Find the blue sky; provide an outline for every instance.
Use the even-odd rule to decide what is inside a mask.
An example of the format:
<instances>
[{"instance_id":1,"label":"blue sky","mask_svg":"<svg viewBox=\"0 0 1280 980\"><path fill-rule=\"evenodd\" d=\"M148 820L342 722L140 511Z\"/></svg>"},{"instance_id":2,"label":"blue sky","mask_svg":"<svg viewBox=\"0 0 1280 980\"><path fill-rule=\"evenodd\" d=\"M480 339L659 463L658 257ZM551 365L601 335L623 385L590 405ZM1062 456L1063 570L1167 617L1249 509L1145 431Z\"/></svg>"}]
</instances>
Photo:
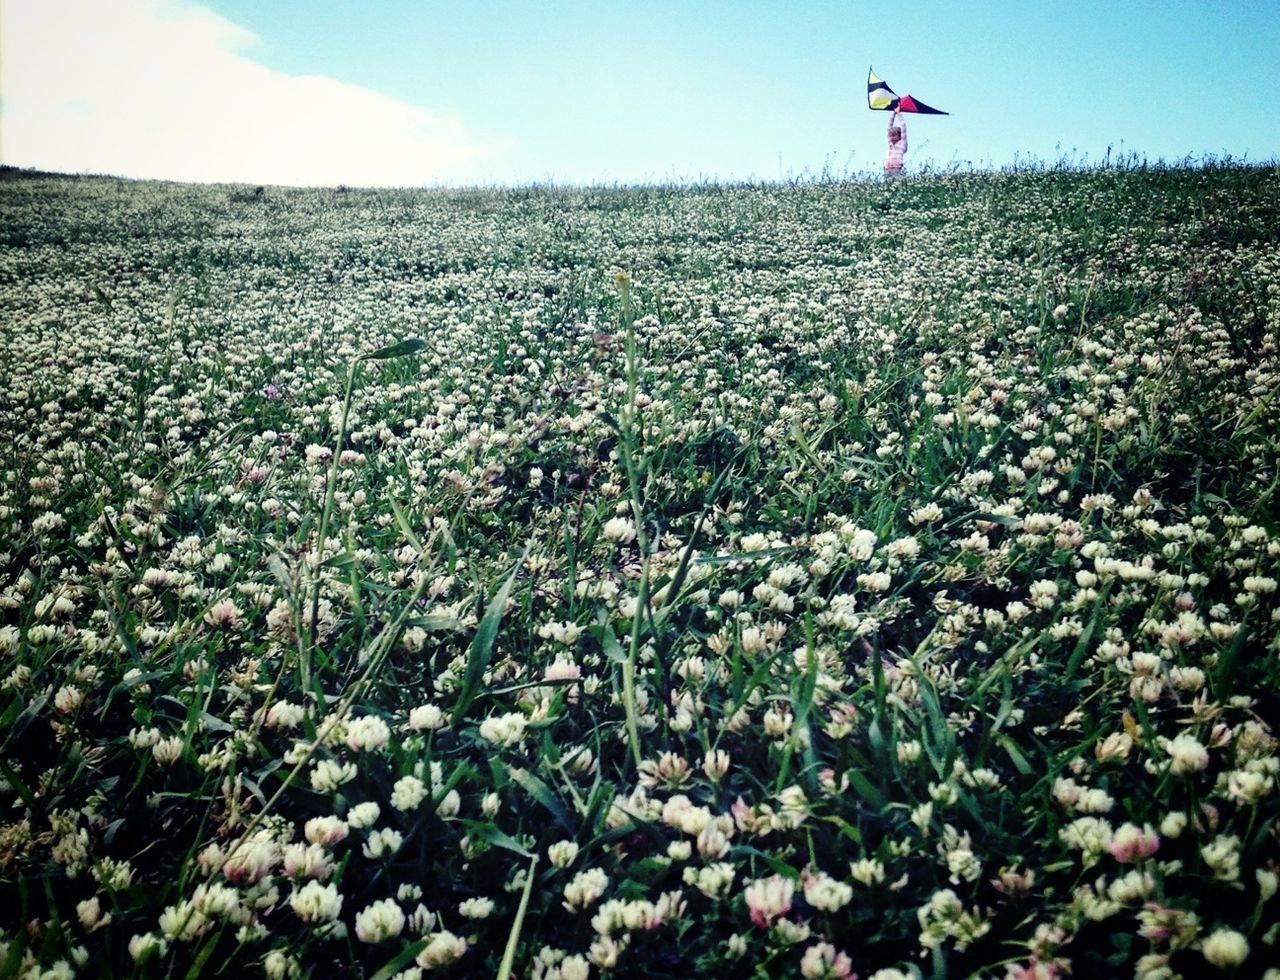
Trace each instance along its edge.
<instances>
[{"instance_id":1,"label":"blue sky","mask_svg":"<svg viewBox=\"0 0 1280 980\"><path fill-rule=\"evenodd\" d=\"M1280 16L1271 2L1114 0L1060 3L914 2L897 5L844 2L586 2L582 0L382 0L6 0L0 148L6 163L187 179L315 183L619 182L776 177L879 167L886 115L865 109L865 78L869 63L896 89L951 112L951 117L911 117L909 165L1005 165L1018 158L1101 157L1109 146L1159 159L1225 153L1254 160L1280 157ZM92 58L83 95L48 71L49 59L78 63ZM115 72L131 75L111 95L141 117L105 122L114 110L102 93ZM111 9L80 44L66 35L93 15L73 8ZM56 138L41 160L41 126ZM121 19L129 24L127 36L108 37ZM61 85L54 97L39 85Z\"/></svg>"}]
</instances>

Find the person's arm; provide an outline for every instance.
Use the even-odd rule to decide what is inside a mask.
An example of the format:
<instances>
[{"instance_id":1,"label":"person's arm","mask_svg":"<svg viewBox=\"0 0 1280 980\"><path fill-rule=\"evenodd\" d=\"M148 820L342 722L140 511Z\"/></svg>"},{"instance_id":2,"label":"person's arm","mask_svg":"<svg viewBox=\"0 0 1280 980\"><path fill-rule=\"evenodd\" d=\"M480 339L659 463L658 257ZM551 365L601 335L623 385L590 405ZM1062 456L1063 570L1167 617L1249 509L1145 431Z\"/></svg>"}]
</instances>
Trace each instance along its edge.
<instances>
[{"instance_id":1,"label":"person's arm","mask_svg":"<svg viewBox=\"0 0 1280 980\"><path fill-rule=\"evenodd\" d=\"M908 144L907 129L905 119L899 111L896 115L898 120L898 124L901 134L901 147L904 155L908 148Z\"/></svg>"}]
</instances>

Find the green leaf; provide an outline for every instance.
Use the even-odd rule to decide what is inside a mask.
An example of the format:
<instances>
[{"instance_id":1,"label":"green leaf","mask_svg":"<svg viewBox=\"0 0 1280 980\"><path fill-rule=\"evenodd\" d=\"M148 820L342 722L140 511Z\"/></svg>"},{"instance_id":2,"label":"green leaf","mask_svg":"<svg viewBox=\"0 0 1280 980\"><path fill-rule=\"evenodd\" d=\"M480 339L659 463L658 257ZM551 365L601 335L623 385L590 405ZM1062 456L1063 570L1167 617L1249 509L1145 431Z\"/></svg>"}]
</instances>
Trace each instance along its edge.
<instances>
[{"instance_id":1,"label":"green leaf","mask_svg":"<svg viewBox=\"0 0 1280 980\"><path fill-rule=\"evenodd\" d=\"M508 772L512 780L522 788L548 811L562 828L571 835L576 835L576 828L566 807L552 792L545 782L535 775L524 769L509 767Z\"/></svg>"},{"instance_id":2,"label":"green leaf","mask_svg":"<svg viewBox=\"0 0 1280 980\"><path fill-rule=\"evenodd\" d=\"M800 880L800 873L794 867L766 852L748 845L732 846L730 853L736 855L746 855L760 860L776 874L794 881Z\"/></svg>"},{"instance_id":3,"label":"green leaf","mask_svg":"<svg viewBox=\"0 0 1280 980\"><path fill-rule=\"evenodd\" d=\"M1087 626L1082 632L1064 670L1063 680L1068 681L1073 677L1089 652L1091 640L1106 608L1107 591L1105 589L1095 601L1095 611Z\"/></svg>"},{"instance_id":4,"label":"green leaf","mask_svg":"<svg viewBox=\"0 0 1280 980\"><path fill-rule=\"evenodd\" d=\"M187 980L195 980L204 973L205 966L217 947L223 931L221 928L207 938L196 954L186 975Z\"/></svg>"},{"instance_id":5,"label":"green leaf","mask_svg":"<svg viewBox=\"0 0 1280 980\"><path fill-rule=\"evenodd\" d=\"M385 360L415 354L427 346L425 340L418 338L410 338L360 356L359 360Z\"/></svg>"},{"instance_id":6,"label":"green leaf","mask_svg":"<svg viewBox=\"0 0 1280 980\"><path fill-rule=\"evenodd\" d=\"M206 711L202 711L198 714L201 721L201 727L203 730L221 733L231 733L236 730L229 724Z\"/></svg>"},{"instance_id":7,"label":"green leaf","mask_svg":"<svg viewBox=\"0 0 1280 980\"><path fill-rule=\"evenodd\" d=\"M531 860L518 908L511 927L504 953L497 976L497 980L509 980L518 945L518 941L525 917L534 880L534 873L538 860L537 855L531 855Z\"/></svg>"},{"instance_id":8,"label":"green leaf","mask_svg":"<svg viewBox=\"0 0 1280 980\"><path fill-rule=\"evenodd\" d=\"M625 664L628 659L611 626L606 624L601 631L601 640L603 651L607 659L617 664Z\"/></svg>"},{"instance_id":9,"label":"green leaf","mask_svg":"<svg viewBox=\"0 0 1280 980\"><path fill-rule=\"evenodd\" d=\"M662 621L665 622L666 615L673 608L686 581L694 548L703 519L733 467L740 450L731 462L725 466L705 496L703 504L683 552L675 574L671 581Z\"/></svg>"},{"instance_id":10,"label":"green leaf","mask_svg":"<svg viewBox=\"0 0 1280 980\"><path fill-rule=\"evenodd\" d=\"M793 553L798 549L791 546L784 546L754 551L738 552L726 555L701 556L694 560L700 565L717 565L745 561L762 560Z\"/></svg>"},{"instance_id":11,"label":"green leaf","mask_svg":"<svg viewBox=\"0 0 1280 980\"><path fill-rule=\"evenodd\" d=\"M1246 611L1231 645L1219 657L1212 681L1213 692L1219 700L1226 700L1233 691L1232 683L1238 658L1244 647L1246 640L1250 635L1250 613Z\"/></svg>"},{"instance_id":12,"label":"green leaf","mask_svg":"<svg viewBox=\"0 0 1280 980\"><path fill-rule=\"evenodd\" d=\"M355 558L349 551L341 551L331 556L320 564L322 568L334 569L340 571L349 571L355 564Z\"/></svg>"},{"instance_id":13,"label":"green leaf","mask_svg":"<svg viewBox=\"0 0 1280 980\"><path fill-rule=\"evenodd\" d=\"M475 821L465 821L468 835L470 839L485 842L512 852L524 858L530 858L534 855L508 835L490 823Z\"/></svg>"},{"instance_id":14,"label":"green leaf","mask_svg":"<svg viewBox=\"0 0 1280 980\"><path fill-rule=\"evenodd\" d=\"M837 816L833 815L822 819L835 826L840 831L841 835L847 838L859 847L863 847L864 841L862 833L858 828L847 821Z\"/></svg>"},{"instance_id":15,"label":"green leaf","mask_svg":"<svg viewBox=\"0 0 1280 980\"><path fill-rule=\"evenodd\" d=\"M462 685L452 717L452 723L456 727L475 697L490 659L506 604L512 592L517 574L529 549L528 545L486 608L469 648Z\"/></svg>"},{"instance_id":16,"label":"green leaf","mask_svg":"<svg viewBox=\"0 0 1280 980\"><path fill-rule=\"evenodd\" d=\"M884 797L876 787L857 768L851 767L845 771L853 788L868 804L877 813L883 810L884 804Z\"/></svg>"},{"instance_id":17,"label":"green leaf","mask_svg":"<svg viewBox=\"0 0 1280 980\"><path fill-rule=\"evenodd\" d=\"M94 282L90 287L95 297L109 312L113 310L113 304L100 287Z\"/></svg>"},{"instance_id":18,"label":"green leaf","mask_svg":"<svg viewBox=\"0 0 1280 980\"><path fill-rule=\"evenodd\" d=\"M1008 527L1019 527L1022 523L1022 518L1016 517L1009 515L999 514L983 511L979 511L976 519L993 523Z\"/></svg>"},{"instance_id":19,"label":"green leaf","mask_svg":"<svg viewBox=\"0 0 1280 980\"><path fill-rule=\"evenodd\" d=\"M443 631L456 630L460 628L460 622L456 616L445 614L430 614L410 617L405 620L404 627L419 627L428 631Z\"/></svg>"},{"instance_id":20,"label":"green leaf","mask_svg":"<svg viewBox=\"0 0 1280 980\"><path fill-rule=\"evenodd\" d=\"M611 414L607 412L600 412L597 417L611 429L621 434L621 426L617 419Z\"/></svg>"},{"instance_id":21,"label":"green leaf","mask_svg":"<svg viewBox=\"0 0 1280 980\"><path fill-rule=\"evenodd\" d=\"M1034 771L1025 756L1009 736L997 733L996 740L1005 750L1015 767L1023 776L1032 776Z\"/></svg>"},{"instance_id":22,"label":"green leaf","mask_svg":"<svg viewBox=\"0 0 1280 980\"><path fill-rule=\"evenodd\" d=\"M14 770L8 765L4 759L0 757L0 773L23 801L27 807L34 811L38 809L36 797Z\"/></svg>"},{"instance_id":23,"label":"green leaf","mask_svg":"<svg viewBox=\"0 0 1280 980\"><path fill-rule=\"evenodd\" d=\"M402 506L392 495L388 499L395 518L406 538L416 551L421 555L424 551L421 541L414 531Z\"/></svg>"},{"instance_id":24,"label":"green leaf","mask_svg":"<svg viewBox=\"0 0 1280 980\"><path fill-rule=\"evenodd\" d=\"M429 939L420 939L410 944L395 957L387 963L372 976L370 980L388 980L399 972L416 957L427 945Z\"/></svg>"}]
</instances>

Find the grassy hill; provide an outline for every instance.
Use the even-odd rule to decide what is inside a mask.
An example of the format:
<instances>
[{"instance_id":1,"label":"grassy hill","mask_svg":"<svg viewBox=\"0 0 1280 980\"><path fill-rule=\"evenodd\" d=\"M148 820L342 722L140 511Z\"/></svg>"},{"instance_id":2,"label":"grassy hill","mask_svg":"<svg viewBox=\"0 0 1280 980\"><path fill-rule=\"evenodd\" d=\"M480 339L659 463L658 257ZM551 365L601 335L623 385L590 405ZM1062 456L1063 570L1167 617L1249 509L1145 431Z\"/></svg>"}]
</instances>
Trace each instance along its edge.
<instances>
[{"instance_id":1,"label":"grassy hill","mask_svg":"<svg viewBox=\"0 0 1280 980\"><path fill-rule=\"evenodd\" d=\"M82 975L455 976L793 976L1168 975L1276 963L1280 720L1280 172L1270 165L944 174L894 183L442 191L304 190L193 186L6 172L0 184L0 751L0 972L34 976L61 963Z\"/></svg>"}]
</instances>

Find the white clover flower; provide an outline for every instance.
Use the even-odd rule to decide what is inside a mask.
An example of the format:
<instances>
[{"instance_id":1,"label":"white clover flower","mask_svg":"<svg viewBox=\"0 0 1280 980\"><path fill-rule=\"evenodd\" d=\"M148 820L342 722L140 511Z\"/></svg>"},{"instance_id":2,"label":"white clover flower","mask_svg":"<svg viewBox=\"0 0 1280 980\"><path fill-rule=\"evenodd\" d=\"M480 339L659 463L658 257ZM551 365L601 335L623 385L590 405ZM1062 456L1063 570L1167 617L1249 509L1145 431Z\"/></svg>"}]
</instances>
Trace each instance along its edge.
<instances>
[{"instance_id":1,"label":"white clover flower","mask_svg":"<svg viewBox=\"0 0 1280 980\"><path fill-rule=\"evenodd\" d=\"M1260 900L1265 903L1275 895L1280 884L1280 876L1276 872L1260 868L1255 870L1255 878L1259 886Z\"/></svg>"},{"instance_id":2,"label":"white clover flower","mask_svg":"<svg viewBox=\"0 0 1280 980\"><path fill-rule=\"evenodd\" d=\"M527 723L527 719L522 713L515 712L488 718L479 726L479 735L487 741L506 747L510 747L518 744L523 736Z\"/></svg>"},{"instance_id":3,"label":"white clover flower","mask_svg":"<svg viewBox=\"0 0 1280 980\"><path fill-rule=\"evenodd\" d=\"M790 729L794 719L789 709L785 706L772 707L765 712L763 722L765 734L774 738L785 736Z\"/></svg>"},{"instance_id":4,"label":"white clover flower","mask_svg":"<svg viewBox=\"0 0 1280 980\"><path fill-rule=\"evenodd\" d=\"M267 955L263 963L264 973L269 980L291 980L301 975L301 966L295 958L278 949L273 949Z\"/></svg>"},{"instance_id":5,"label":"white clover flower","mask_svg":"<svg viewBox=\"0 0 1280 980\"><path fill-rule=\"evenodd\" d=\"M130 745L136 749L143 749L150 748L159 742L162 736L160 730L154 727L143 729L131 729L128 738Z\"/></svg>"},{"instance_id":6,"label":"white clover flower","mask_svg":"<svg viewBox=\"0 0 1280 980\"><path fill-rule=\"evenodd\" d=\"M467 949L467 942L445 929L432 935L416 960L417 964L425 970L430 970L449 965L462 957Z\"/></svg>"},{"instance_id":7,"label":"white clover flower","mask_svg":"<svg viewBox=\"0 0 1280 980\"><path fill-rule=\"evenodd\" d=\"M980 861L967 846L958 846L946 852L946 861L951 883L958 884L963 881L973 881L981 876L982 866Z\"/></svg>"},{"instance_id":8,"label":"white clover flower","mask_svg":"<svg viewBox=\"0 0 1280 980\"><path fill-rule=\"evenodd\" d=\"M1155 854L1159 847L1159 837L1149 824L1142 827L1127 822L1114 831L1112 842L1107 847L1113 857L1122 863L1131 863L1148 858Z\"/></svg>"},{"instance_id":9,"label":"white clover flower","mask_svg":"<svg viewBox=\"0 0 1280 980\"><path fill-rule=\"evenodd\" d=\"M768 641L767 636L763 630L753 625L742 630L740 642L743 652L750 654L756 654L764 652L768 649Z\"/></svg>"},{"instance_id":10,"label":"white clover flower","mask_svg":"<svg viewBox=\"0 0 1280 980\"><path fill-rule=\"evenodd\" d=\"M423 896L423 890L420 885L413 883L402 883L397 889L396 899L401 903L416 902Z\"/></svg>"},{"instance_id":11,"label":"white clover flower","mask_svg":"<svg viewBox=\"0 0 1280 980\"><path fill-rule=\"evenodd\" d=\"M1190 775L1203 770L1208 766L1209 758L1206 748L1191 734L1184 732L1166 743L1165 748L1172 761L1171 769L1174 774L1180 776Z\"/></svg>"},{"instance_id":12,"label":"white clover flower","mask_svg":"<svg viewBox=\"0 0 1280 980\"><path fill-rule=\"evenodd\" d=\"M94 931L107 925L112 921L112 914L109 912L104 915L99 898L94 896L90 898L77 903L76 908L77 917L82 927L87 931Z\"/></svg>"},{"instance_id":13,"label":"white clover flower","mask_svg":"<svg viewBox=\"0 0 1280 980\"><path fill-rule=\"evenodd\" d=\"M1096 817L1080 817L1059 831L1059 838L1069 847L1083 852L1083 862L1086 867L1094 864L1101 855L1106 852L1113 839L1113 831L1111 825L1106 821Z\"/></svg>"},{"instance_id":14,"label":"white clover flower","mask_svg":"<svg viewBox=\"0 0 1280 980\"><path fill-rule=\"evenodd\" d=\"M848 956L830 943L821 942L807 948L802 957L800 965L801 975L808 980L845 980L853 976L852 963Z\"/></svg>"},{"instance_id":15,"label":"white clover flower","mask_svg":"<svg viewBox=\"0 0 1280 980\"><path fill-rule=\"evenodd\" d=\"M128 943L128 951L134 962L141 964L153 958L162 958L167 954L168 942L163 938L152 933L133 935Z\"/></svg>"},{"instance_id":16,"label":"white clover flower","mask_svg":"<svg viewBox=\"0 0 1280 980\"><path fill-rule=\"evenodd\" d=\"M1255 805L1271 793L1274 787L1274 778L1266 773L1250 770L1232 770L1227 777L1227 789L1230 796L1242 805Z\"/></svg>"},{"instance_id":17,"label":"white clover flower","mask_svg":"<svg viewBox=\"0 0 1280 980\"><path fill-rule=\"evenodd\" d=\"M734 866L726 862L714 862L701 869L686 868L683 874L684 882L695 887L707 897L713 899L718 899L725 896L731 887L736 873Z\"/></svg>"},{"instance_id":18,"label":"white clover flower","mask_svg":"<svg viewBox=\"0 0 1280 980\"><path fill-rule=\"evenodd\" d=\"M331 846L346 839L348 832L348 824L339 818L331 815L312 818L308 820L304 826L304 836L310 843L327 846Z\"/></svg>"},{"instance_id":19,"label":"white clover flower","mask_svg":"<svg viewBox=\"0 0 1280 980\"><path fill-rule=\"evenodd\" d=\"M402 845L403 837L401 833L393 828L384 828L371 834L362 849L363 855L367 858L376 860L384 856L394 855Z\"/></svg>"},{"instance_id":20,"label":"white clover flower","mask_svg":"<svg viewBox=\"0 0 1280 980\"><path fill-rule=\"evenodd\" d=\"M1200 855L1213 874L1215 878L1225 881L1236 881L1240 876L1240 839L1233 835L1221 835L1200 848Z\"/></svg>"},{"instance_id":21,"label":"white clover flower","mask_svg":"<svg viewBox=\"0 0 1280 980\"><path fill-rule=\"evenodd\" d=\"M604 871L598 868L590 868L578 873L564 888L565 906L569 911L576 911L590 905L600 898L608 886L609 880Z\"/></svg>"},{"instance_id":22,"label":"white clover flower","mask_svg":"<svg viewBox=\"0 0 1280 980\"><path fill-rule=\"evenodd\" d=\"M850 865L850 875L856 881L866 886L870 886L883 883L886 877L886 869L882 862L873 858L866 858L854 861Z\"/></svg>"},{"instance_id":23,"label":"white clover flower","mask_svg":"<svg viewBox=\"0 0 1280 980\"><path fill-rule=\"evenodd\" d=\"M382 719L373 715L366 715L348 720L346 728L345 744L354 751L377 751L387 746L390 739L390 729Z\"/></svg>"},{"instance_id":24,"label":"white clover flower","mask_svg":"<svg viewBox=\"0 0 1280 980\"><path fill-rule=\"evenodd\" d=\"M619 544L628 544L635 540L637 534L635 525L633 521L624 517L614 517L605 523L602 532L604 540Z\"/></svg>"},{"instance_id":25,"label":"white clover flower","mask_svg":"<svg viewBox=\"0 0 1280 980\"><path fill-rule=\"evenodd\" d=\"M1269 595L1275 593L1277 589L1277 580L1271 577L1263 576L1246 576L1243 583L1246 593L1256 596L1261 595Z\"/></svg>"},{"instance_id":26,"label":"white clover flower","mask_svg":"<svg viewBox=\"0 0 1280 980\"><path fill-rule=\"evenodd\" d=\"M1048 609L1054 607L1059 594L1059 587L1055 581L1046 579L1035 581L1029 588L1029 595L1032 607L1043 609Z\"/></svg>"},{"instance_id":27,"label":"white clover flower","mask_svg":"<svg viewBox=\"0 0 1280 980\"><path fill-rule=\"evenodd\" d=\"M347 823L351 828L360 829L367 829L375 823L380 815L380 807L376 802L366 801L351 807L347 814Z\"/></svg>"},{"instance_id":28,"label":"white clover flower","mask_svg":"<svg viewBox=\"0 0 1280 980\"><path fill-rule=\"evenodd\" d=\"M204 619L205 624L215 629L227 631L239 631L243 626L243 613L233 600L225 598L214 604L205 614Z\"/></svg>"},{"instance_id":29,"label":"white clover flower","mask_svg":"<svg viewBox=\"0 0 1280 980\"><path fill-rule=\"evenodd\" d=\"M559 975L559 980L589 980L590 970L590 965L586 958L579 954L574 954L564 958L558 965Z\"/></svg>"},{"instance_id":30,"label":"white clover flower","mask_svg":"<svg viewBox=\"0 0 1280 980\"><path fill-rule=\"evenodd\" d=\"M447 718L443 710L436 705L428 703L414 708L410 711L408 719L408 728L414 731L439 730L447 725Z\"/></svg>"},{"instance_id":31,"label":"white clover flower","mask_svg":"<svg viewBox=\"0 0 1280 980\"><path fill-rule=\"evenodd\" d=\"M58 713L64 715L73 714L81 705L84 701L85 696L83 691L75 685L67 685L60 688L56 693L54 699L54 706Z\"/></svg>"},{"instance_id":32,"label":"white clover flower","mask_svg":"<svg viewBox=\"0 0 1280 980\"><path fill-rule=\"evenodd\" d=\"M717 601L720 606L727 610L732 610L736 609L740 606L744 599L743 593L737 590L726 590L720 594Z\"/></svg>"},{"instance_id":33,"label":"white clover flower","mask_svg":"<svg viewBox=\"0 0 1280 980\"><path fill-rule=\"evenodd\" d=\"M294 890L289 899L289 905L300 920L309 923L324 923L336 920L340 913L344 898L333 883L325 884L313 880Z\"/></svg>"},{"instance_id":34,"label":"white clover flower","mask_svg":"<svg viewBox=\"0 0 1280 980\"><path fill-rule=\"evenodd\" d=\"M858 574L856 581L858 586L872 592L883 593L889 589L893 578L889 573L882 571Z\"/></svg>"},{"instance_id":35,"label":"white clover flower","mask_svg":"<svg viewBox=\"0 0 1280 980\"><path fill-rule=\"evenodd\" d=\"M440 817L449 818L456 816L460 810L461 806L461 797L457 790L451 789L444 795L436 806L436 812Z\"/></svg>"},{"instance_id":36,"label":"white clover flower","mask_svg":"<svg viewBox=\"0 0 1280 980\"><path fill-rule=\"evenodd\" d=\"M697 839L697 846L699 854L705 859L712 859L724 857L729 851L731 847L730 839L735 829L732 821L727 818L722 817L708 824L699 831Z\"/></svg>"},{"instance_id":37,"label":"white clover flower","mask_svg":"<svg viewBox=\"0 0 1280 980\"><path fill-rule=\"evenodd\" d=\"M44 536L49 532L53 531L65 525L65 519L59 514L49 511L40 515L31 522L31 531L39 536Z\"/></svg>"},{"instance_id":38,"label":"white clover flower","mask_svg":"<svg viewBox=\"0 0 1280 980\"><path fill-rule=\"evenodd\" d=\"M815 909L834 913L852 900L853 890L847 883L837 881L824 873L820 873L806 877L803 883L803 891L806 902Z\"/></svg>"},{"instance_id":39,"label":"white clover flower","mask_svg":"<svg viewBox=\"0 0 1280 980\"><path fill-rule=\"evenodd\" d=\"M944 515L942 509L936 502L932 502L912 511L909 519L912 524L918 525L938 520Z\"/></svg>"},{"instance_id":40,"label":"white clover flower","mask_svg":"<svg viewBox=\"0 0 1280 980\"><path fill-rule=\"evenodd\" d=\"M1184 813L1175 811L1168 814L1163 818L1159 830L1162 837L1175 838L1179 837L1188 824L1188 816Z\"/></svg>"},{"instance_id":41,"label":"white clover flower","mask_svg":"<svg viewBox=\"0 0 1280 980\"><path fill-rule=\"evenodd\" d=\"M582 673L580 667L570 658L561 653L544 671L543 677L545 681L551 682L580 679Z\"/></svg>"},{"instance_id":42,"label":"white clover flower","mask_svg":"<svg viewBox=\"0 0 1280 980\"><path fill-rule=\"evenodd\" d=\"M1224 927L1216 930L1203 940L1201 951L1206 961L1220 969L1232 969L1242 964L1250 953L1250 946L1245 936L1237 931Z\"/></svg>"},{"instance_id":43,"label":"white clover flower","mask_svg":"<svg viewBox=\"0 0 1280 980\"><path fill-rule=\"evenodd\" d=\"M1078 812L1093 814L1110 812L1114 805L1114 799L1102 789L1090 787L1083 789L1075 807Z\"/></svg>"},{"instance_id":44,"label":"white clover flower","mask_svg":"<svg viewBox=\"0 0 1280 980\"><path fill-rule=\"evenodd\" d=\"M282 867L288 877L295 879L302 877L314 878L325 880L330 877L333 871L333 860L325 848L317 844L290 843L283 848Z\"/></svg>"},{"instance_id":45,"label":"white clover flower","mask_svg":"<svg viewBox=\"0 0 1280 980\"><path fill-rule=\"evenodd\" d=\"M730 765L730 756L725 750L720 749L706 751L702 767L707 778L713 782L719 782L728 772Z\"/></svg>"},{"instance_id":46,"label":"white clover flower","mask_svg":"<svg viewBox=\"0 0 1280 980\"><path fill-rule=\"evenodd\" d=\"M555 867L562 869L569 867L575 859L579 851L579 846L575 841L564 840L549 845L547 850L549 862Z\"/></svg>"},{"instance_id":47,"label":"white clover flower","mask_svg":"<svg viewBox=\"0 0 1280 980\"><path fill-rule=\"evenodd\" d=\"M166 907L159 918L158 923L159 929L165 940L172 942L190 941L201 936L214 925L206 915L187 902L183 902L176 905Z\"/></svg>"},{"instance_id":48,"label":"white clover flower","mask_svg":"<svg viewBox=\"0 0 1280 980\"><path fill-rule=\"evenodd\" d=\"M793 829L801 824L807 818L809 810L808 800L800 786L794 784L783 789L777 796L777 800L780 806L778 826L789 829Z\"/></svg>"},{"instance_id":49,"label":"white clover flower","mask_svg":"<svg viewBox=\"0 0 1280 980\"><path fill-rule=\"evenodd\" d=\"M152 747L152 754L156 761L162 765L171 765L179 760L182 756L184 748L183 739L177 735L158 740Z\"/></svg>"},{"instance_id":50,"label":"white clover flower","mask_svg":"<svg viewBox=\"0 0 1280 980\"><path fill-rule=\"evenodd\" d=\"M494 901L486 897L475 897L462 901L458 907L459 914L468 919L477 920L487 918L492 912L495 906Z\"/></svg>"},{"instance_id":51,"label":"white clover flower","mask_svg":"<svg viewBox=\"0 0 1280 980\"><path fill-rule=\"evenodd\" d=\"M233 921L244 918L243 911L237 891L218 882L212 882L197 886L190 901L191 906L210 918L229 919Z\"/></svg>"},{"instance_id":52,"label":"white clover flower","mask_svg":"<svg viewBox=\"0 0 1280 980\"><path fill-rule=\"evenodd\" d=\"M249 840L238 841L232 848L224 862L220 858L220 852L214 856L215 864L220 864L222 873L227 880L238 886L252 885L263 878L280 859L280 849L275 840L265 834L260 833Z\"/></svg>"},{"instance_id":53,"label":"white clover flower","mask_svg":"<svg viewBox=\"0 0 1280 980\"><path fill-rule=\"evenodd\" d=\"M406 919L404 914L394 899L387 898L373 903L357 914L355 920L355 929L357 938L366 943L378 943L397 936L402 932Z\"/></svg>"},{"instance_id":54,"label":"white clover flower","mask_svg":"<svg viewBox=\"0 0 1280 980\"><path fill-rule=\"evenodd\" d=\"M292 729L300 725L306 715L306 709L301 705L288 702L274 702L267 713L264 725L269 728L277 728Z\"/></svg>"},{"instance_id":55,"label":"white clover flower","mask_svg":"<svg viewBox=\"0 0 1280 980\"><path fill-rule=\"evenodd\" d=\"M743 892L751 920L758 927L767 928L790 910L795 886L792 879L777 874L767 878L754 880L748 883Z\"/></svg>"},{"instance_id":56,"label":"white clover flower","mask_svg":"<svg viewBox=\"0 0 1280 980\"><path fill-rule=\"evenodd\" d=\"M390 802L395 809L402 811L411 811L417 809L428 794L427 786L415 775L408 775L397 780L393 787Z\"/></svg>"},{"instance_id":57,"label":"white clover flower","mask_svg":"<svg viewBox=\"0 0 1280 980\"><path fill-rule=\"evenodd\" d=\"M341 764L331 759L322 759L316 763L310 774L311 787L318 792L327 794L336 792L340 786L354 779L357 773L356 767L350 763Z\"/></svg>"},{"instance_id":58,"label":"white clover flower","mask_svg":"<svg viewBox=\"0 0 1280 980\"><path fill-rule=\"evenodd\" d=\"M409 918L409 927L411 931L420 935L424 935L434 929L438 920L438 916L426 907L419 901Z\"/></svg>"}]
</instances>

